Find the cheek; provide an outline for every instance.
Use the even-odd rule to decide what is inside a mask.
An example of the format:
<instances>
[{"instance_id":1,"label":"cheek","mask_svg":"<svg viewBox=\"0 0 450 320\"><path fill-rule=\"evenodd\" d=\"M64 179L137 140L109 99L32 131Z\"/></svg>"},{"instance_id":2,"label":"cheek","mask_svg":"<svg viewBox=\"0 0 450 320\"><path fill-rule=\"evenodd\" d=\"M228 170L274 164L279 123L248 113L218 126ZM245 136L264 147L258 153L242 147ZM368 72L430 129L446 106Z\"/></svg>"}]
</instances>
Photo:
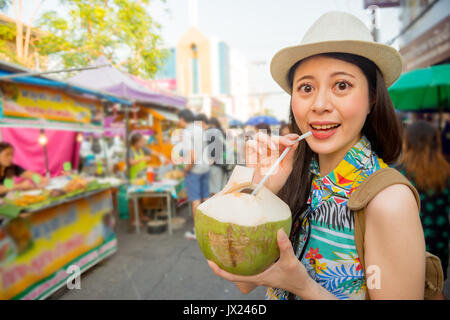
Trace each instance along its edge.
<instances>
[{"instance_id":1,"label":"cheek","mask_svg":"<svg viewBox=\"0 0 450 320\"><path fill-rule=\"evenodd\" d=\"M307 117L308 107L305 102L299 99L292 98L292 109L297 126L303 131L304 128L307 127Z\"/></svg>"},{"instance_id":2,"label":"cheek","mask_svg":"<svg viewBox=\"0 0 450 320\"><path fill-rule=\"evenodd\" d=\"M350 124L360 126L362 127L368 114L369 110L369 105L367 95L361 94L360 95L356 95L347 101L347 103L341 104L344 107L340 108L340 114L343 120L347 120Z\"/></svg>"}]
</instances>

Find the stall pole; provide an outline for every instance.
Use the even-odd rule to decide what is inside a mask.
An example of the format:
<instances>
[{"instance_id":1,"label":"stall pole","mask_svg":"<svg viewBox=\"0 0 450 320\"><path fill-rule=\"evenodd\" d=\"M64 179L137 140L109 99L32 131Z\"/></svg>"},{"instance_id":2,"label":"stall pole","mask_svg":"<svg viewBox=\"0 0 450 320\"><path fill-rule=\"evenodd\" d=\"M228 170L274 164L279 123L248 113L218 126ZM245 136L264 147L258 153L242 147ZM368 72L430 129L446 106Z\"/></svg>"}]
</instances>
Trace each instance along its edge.
<instances>
[{"instance_id":1,"label":"stall pole","mask_svg":"<svg viewBox=\"0 0 450 320\"><path fill-rule=\"evenodd\" d=\"M126 156L126 179L130 182L131 179L130 174L130 164L129 159L130 155L129 136L129 111L127 106L125 106L125 136Z\"/></svg>"},{"instance_id":2,"label":"stall pole","mask_svg":"<svg viewBox=\"0 0 450 320\"><path fill-rule=\"evenodd\" d=\"M107 146L108 148L105 138L105 132L103 132L101 136L101 141L103 145L102 151L103 149L103 154L105 162L105 168L106 176L109 176L110 174L109 169L109 165L107 153ZM105 115L107 112L107 106L102 100L102 107Z\"/></svg>"}]
</instances>

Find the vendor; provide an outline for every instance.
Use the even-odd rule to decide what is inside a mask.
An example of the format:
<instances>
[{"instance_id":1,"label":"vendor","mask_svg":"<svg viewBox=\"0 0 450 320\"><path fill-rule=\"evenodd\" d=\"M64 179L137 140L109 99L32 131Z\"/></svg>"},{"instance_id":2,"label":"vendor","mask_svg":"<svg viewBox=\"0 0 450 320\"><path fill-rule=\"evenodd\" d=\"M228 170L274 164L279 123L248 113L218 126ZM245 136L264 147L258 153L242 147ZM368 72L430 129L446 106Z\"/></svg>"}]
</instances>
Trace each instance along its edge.
<instances>
[{"instance_id":1,"label":"vendor","mask_svg":"<svg viewBox=\"0 0 450 320\"><path fill-rule=\"evenodd\" d=\"M26 190L35 189L38 187L44 187L47 183L47 179L34 172L26 170L20 166L13 164L14 147L10 144L6 142L0 142L0 197L4 196L4 195L10 191L17 190ZM13 184L15 185L11 188L4 186L4 182L7 178L11 179L15 177L19 177L24 179L21 183ZM40 182L37 187L32 181L35 174L40 178Z\"/></svg>"},{"instance_id":2,"label":"vendor","mask_svg":"<svg viewBox=\"0 0 450 320\"><path fill-rule=\"evenodd\" d=\"M145 174L147 166L147 162L150 161L150 155L145 155L143 148L144 148L146 143L144 138L141 133L136 133L132 135L130 142L131 147L130 150L130 160L129 160L131 168L130 169L130 179L134 179Z\"/></svg>"},{"instance_id":3,"label":"vendor","mask_svg":"<svg viewBox=\"0 0 450 320\"><path fill-rule=\"evenodd\" d=\"M142 134L136 133L132 135L130 142L131 147L130 150L130 179L132 180L141 176L144 176L146 171L147 166L147 162L149 162L152 155L160 157L161 161L165 163L169 162L167 158L162 154L150 149L145 147L146 141Z\"/></svg>"}]
</instances>

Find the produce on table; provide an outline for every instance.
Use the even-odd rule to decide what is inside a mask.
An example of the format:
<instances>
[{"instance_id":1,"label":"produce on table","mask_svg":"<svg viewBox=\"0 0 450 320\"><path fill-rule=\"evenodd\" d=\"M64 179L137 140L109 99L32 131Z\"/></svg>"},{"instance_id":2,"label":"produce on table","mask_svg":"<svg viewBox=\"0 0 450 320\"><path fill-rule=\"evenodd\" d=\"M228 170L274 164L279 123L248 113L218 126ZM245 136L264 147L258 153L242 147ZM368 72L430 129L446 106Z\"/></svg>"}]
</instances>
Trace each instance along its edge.
<instances>
[{"instance_id":1,"label":"produce on table","mask_svg":"<svg viewBox=\"0 0 450 320\"><path fill-rule=\"evenodd\" d=\"M279 250L277 242L277 232L281 227L289 235L292 222L291 212L287 204L263 186L255 196L250 194L257 185L252 184L254 172L252 168L236 166L227 184L222 191L206 201L199 206L195 215L195 231L199 246L206 258L213 261L221 268L231 273L243 275L251 275L260 273L269 267L279 256Z\"/></svg>"},{"instance_id":2,"label":"produce on table","mask_svg":"<svg viewBox=\"0 0 450 320\"><path fill-rule=\"evenodd\" d=\"M52 198L56 198L64 195L67 193L63 190L59 189L54 189L50 191L49 196Z\"/></svg>"},{"instance_id":3,"label":"produce on table","mask_svg":"<svg viewBox=\"0 0 450 320\"><path fill-rule=\"evenodd\" d=\"M168 172L164 175L166 179L171 179L175 180L183 178L184 176L183 172L179 170L173 170Z\"/></svg>"},{"instance_id":4,"label":"produce on table","mask_svg":"<svg viewBox=\"0 0 450 320\"><path fill-rule=\"evenodd\" d=\"M88 182L82 178L81 177L77 177L68 182L64 188L64 191L68 193L86 189Z\"/></svg>"},{"instance_id":5,"label":"produce on table","mask_svg":"<svg viewBox=\"0 0 450 320\"><path fill-rule=\"evenodd\" d=\"M132 180L132 185L141 186L145 185L148 182L144 179L140 178L141 179L136 179Z\"/></svg>"},{"instance_id":6,"label":"produce on table","mask_svg":"<svg viewBox=\"0 0 450 320\"><path fill-rule=\"evenodd\" d=\"M47 200L47 196L45 194L39 195L32 195L26 194L14 200L13 203L18 206L27 206L41 202Z\"/></svg>"}]
</instances>

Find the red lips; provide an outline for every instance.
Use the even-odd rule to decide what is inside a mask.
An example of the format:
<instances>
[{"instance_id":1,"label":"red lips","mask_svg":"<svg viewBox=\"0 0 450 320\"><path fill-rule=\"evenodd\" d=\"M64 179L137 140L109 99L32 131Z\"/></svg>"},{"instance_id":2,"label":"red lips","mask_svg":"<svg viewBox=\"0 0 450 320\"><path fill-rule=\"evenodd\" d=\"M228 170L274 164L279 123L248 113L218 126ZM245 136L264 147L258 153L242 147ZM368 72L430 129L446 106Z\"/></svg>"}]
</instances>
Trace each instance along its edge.
<instances>
[{"instance_id":1,"label":"red lips","mask_svg":"<svg viewBox=\"0 0 450 320\"><path fill-rule=\"evenodd\" d=\"M328 121L313 121L315 122L310 122L311 130L312 133L315 138L321 140L330 138L331 136L335 134L340 125L339 123ZM314 129L313 126L325 126L328 125L337 125L336 127L327 129Z\"/></svg>"}]
</instances>

